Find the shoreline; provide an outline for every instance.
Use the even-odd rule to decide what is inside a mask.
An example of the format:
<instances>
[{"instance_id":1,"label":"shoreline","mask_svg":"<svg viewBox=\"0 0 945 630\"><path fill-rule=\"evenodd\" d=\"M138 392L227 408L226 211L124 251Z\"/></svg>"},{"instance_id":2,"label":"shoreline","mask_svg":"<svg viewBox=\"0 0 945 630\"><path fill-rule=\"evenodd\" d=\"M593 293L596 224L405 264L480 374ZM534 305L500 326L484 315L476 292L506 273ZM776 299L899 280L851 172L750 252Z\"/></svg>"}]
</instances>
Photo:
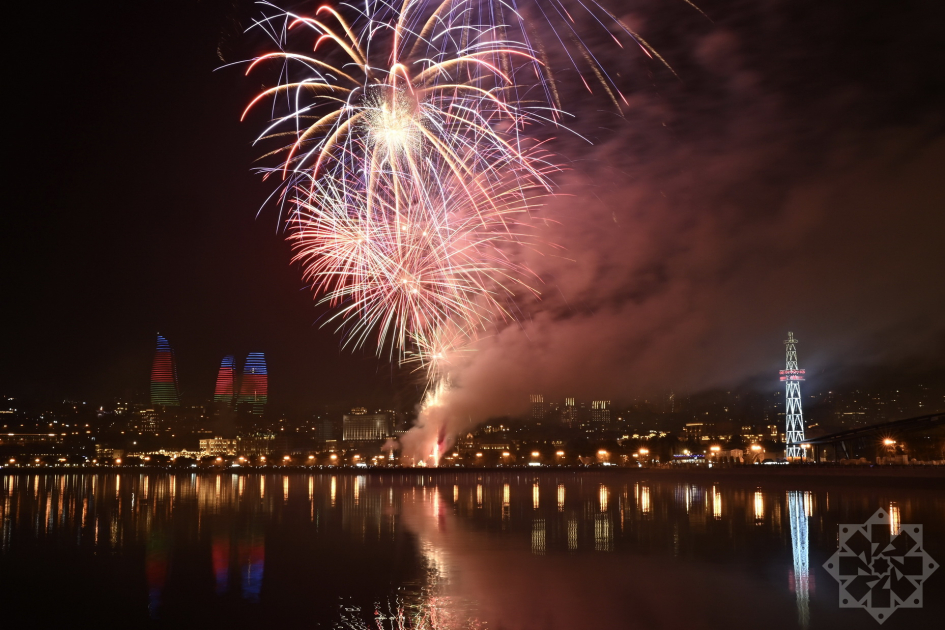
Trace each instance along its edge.
<instances>
[{"instance_id":1,"label":"shoreline","mask_svg":"<svg viewBox=\"0 0 945 630\"><path fill-rule=\"evenodd\" d=\"M206 468L126 467L0 467L0 476L25 475L101 474L116 475L135 473L179 475L183 474L218 475L222 474L239 475L280 474L330 475L391 477L407 475L443 476L480 474L493 475L541 475L565 474L649 476L655 478L683 478L702 479L706 478L747 481L809 479L822 479L858 481L905 480L945 482L945 466L828 466L806 465L802 466L753 466L664 468L594 467L563 466L553 467L456 467L426 468L374 467L370 468L342 467L293 466Z\"/></svg>"}]
</instances>

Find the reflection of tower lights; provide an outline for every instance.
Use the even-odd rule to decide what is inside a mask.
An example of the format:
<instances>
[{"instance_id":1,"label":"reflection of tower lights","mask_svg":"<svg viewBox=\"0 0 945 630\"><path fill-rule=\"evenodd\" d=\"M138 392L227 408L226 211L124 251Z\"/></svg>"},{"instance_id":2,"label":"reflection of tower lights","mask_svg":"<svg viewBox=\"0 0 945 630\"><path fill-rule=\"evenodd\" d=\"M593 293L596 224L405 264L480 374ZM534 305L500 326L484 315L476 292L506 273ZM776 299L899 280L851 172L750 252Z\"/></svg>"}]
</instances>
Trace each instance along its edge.
<instances>
[{"instance_id":1,"label":"reflection of tower lights","mask_svg":"<svg viewBox=\"0 0 945 630\"><path fill-rule=\"evenodd\" d=\"M537 510L539 507L539 486L536 481L533 485L533 493L532 491L533 499L533 508Z\"/></svg>"},{"instance_id":2,"label":"reflection of tower lights","mask_svg":"<svg viewBox=\"0 0 945 630\"><path fill-rule=\"evenodd\" d=\"M900 515L900 508L896 502L891 502L889 507L890 521L890 535L894 536L898 535L901 524Z\"/></svg>"},{"instance_id":3,"label":"reflection of tower lights","mask_svg":"<svg viewBox=\"0 0 945 630\"><path fill-rule=\"evenodd\" d=\"M605 514L597 514L595 517L595 550L600 551L612 551L612 530L609 515Z\"/></svg>"},{"instance_id":4,"label":"reflection of tower lights","mask_svg":"<svg viewBox=\"0 0 945 630\"><path fill-rule=\"evenodd\" d=\"M562 483L557 486L557 501L558 511L564 511L565 493L565 487Z\"/></svg>"},{"instance_id":5,"label":"reflection of tower lights","mask_svg":"<svg viewBox=\"0 0 945 630\"><path fill-rule=\"evenodd\" d=\"M599 496L600 512L606 512L608 508L608 496L609 494L607 488L601 483L599 491Z\"/></svg>"},{"instance_id":6,"label":"reflection of tower lights","mask_svg":"<svg viewBox=\"0 0 945 630\"><path fill-rule=\"evenodd\" d=\"M537 518L532 520L532 545L531 549L533 554L542 555L545 553L545 520L543 519Z\"/></svg>"},{"instance_id":7,"label":"reflection of tower lights","mask_svg":"<svg viewBox=\"0 0 945 630\"><path fill-rule=\"evenodd\" d=\"M791 533L793 560L793 586L796 597L799 625L806 629L809 622L809 559L808 536L808 514L807 509L810 499L810 492L788 491L787 496Z\"/></svg>"},{"instance_id":8,"label":"reflection of tower lights","mask_svg":"<svg viewBox=\"0 0 945 630\"><path fill-rule=\"evenodd\" d=\"M716 520L720 520L722 516L722 498L720 493L717 487L713 485L713 515Z\"/></svg>"},{"instance_id":9,"label":"reflection of tower lights","mask_svg":"<svg viewBox=\"0 0 945 630\"><path fill-rule=\"evenodd\" d=\"M760 525L763 524L764 518L764 502L763 493L757 490L754 494L754 516L756 525Z\"/></svg>"}]
</instances>

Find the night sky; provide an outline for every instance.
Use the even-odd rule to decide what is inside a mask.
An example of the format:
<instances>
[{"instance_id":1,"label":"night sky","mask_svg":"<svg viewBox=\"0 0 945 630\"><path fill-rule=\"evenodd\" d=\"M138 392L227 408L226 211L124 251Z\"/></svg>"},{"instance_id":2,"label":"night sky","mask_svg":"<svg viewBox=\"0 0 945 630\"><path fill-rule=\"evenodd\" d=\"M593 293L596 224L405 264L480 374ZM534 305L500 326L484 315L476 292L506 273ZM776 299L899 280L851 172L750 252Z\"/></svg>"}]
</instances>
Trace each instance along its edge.
<instances>
[{"instance_id":1,"label":"night sky","mask_svg":"<svg viewBox=\"0 0 945 630\"><path fill-rule=\"evenodd\" d=\"M780 367L787 330L796 332L802 366L837 382L869 367L932 373L945 367L945 136L945 48L941 43L945 13L940 2L715 1L699 3L711 21L679 0L611 2L672 65L679 77L635 51L599 47L632 104L619 117L605 98L580 91L564 69L559 74L576 129L594 140L593 147L562 133L554 147L571 169L560 179L562 196L543 210L547 240L567 248L560 258L537 253L531 263L544 280L542 300L520 302L521 319L481 342L455 372L467 402L491 413L532 391L620 399L656 388L690 391L757 380ZM208 397L222 355L265 351L270 367L270 401L293 409L338 402L378 405L416 393L415 382L372 353L344 351L293 266L273 208L260 208L271 187L250 172L256 153L249 145L261 121L239 123L240 112L264 79L219 67L262 51L260 37L240 34L257 10L248 2L175 0L156 3L106 2L16 5L8 10L6 75L8 154L3 218L4 324L0 338L0 381L4 393L41 397L113 397L145 393L156 332L166 336L175 350L185 401Z\"/></svg>"}]
</instances>

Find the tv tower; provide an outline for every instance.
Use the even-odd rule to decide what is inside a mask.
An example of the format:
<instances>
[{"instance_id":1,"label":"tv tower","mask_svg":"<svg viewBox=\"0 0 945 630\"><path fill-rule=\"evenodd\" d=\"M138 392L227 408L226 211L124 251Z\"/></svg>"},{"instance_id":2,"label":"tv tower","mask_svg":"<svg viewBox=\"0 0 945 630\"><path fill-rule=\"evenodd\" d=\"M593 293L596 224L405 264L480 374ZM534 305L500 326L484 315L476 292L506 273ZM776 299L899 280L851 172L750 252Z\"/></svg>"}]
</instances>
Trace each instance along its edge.
<instances>
[{"instance_id":1,"label":"tv tower","mask_svg":"<svg viewBox=\"0 0 945 630\"><path fill-rule=\"evenodd\" d=\"M786 369L780 371L780 380L786 383L786 458L790 460L795 459L800 459L804 456L802 445L805 439L804 432L804 425L800 392L800 381L804 380L805 370L798 368L796 345L799 341L794 338L793 333L789 331L788 339L784 341L786 348Z\"/></svg>"}]
</instances>

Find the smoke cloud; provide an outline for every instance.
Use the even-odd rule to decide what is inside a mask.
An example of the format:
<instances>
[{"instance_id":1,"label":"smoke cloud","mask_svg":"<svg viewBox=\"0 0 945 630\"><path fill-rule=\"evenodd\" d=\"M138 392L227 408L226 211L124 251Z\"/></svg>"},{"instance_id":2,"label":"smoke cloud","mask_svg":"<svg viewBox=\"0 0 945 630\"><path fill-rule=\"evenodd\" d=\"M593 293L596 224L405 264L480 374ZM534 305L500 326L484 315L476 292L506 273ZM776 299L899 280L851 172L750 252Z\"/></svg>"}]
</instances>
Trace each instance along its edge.
<instances>
[{"instance_id":1,"label":"smoke cloud","mask_svg":"<svg viewBox=\"0 0 945 630\"><path fill-rule=\"evenodd\" d=\"M541 299L517 302L521 319L482 339L453 363L452 386L434 410L420 414L422 443L445 422L452 435L493 415L524 411L529 393L619 400L653 390L698 391L774 374L783 360L782 341L790 329L800 339L799 358L810 373L913 360L945 364L945 257L942 253L945 153L941 93L932 91L926 73L945 64L927 22L935 8L909 6L896 18L911 24L907 35L882 30L885 11L866 16L867 8L823 18L816 44L800 37L786 6L753 4L704 8L716 23L685 17L677 27L666 8L625 17L644 31L687 33L656 46L681 76L614 56L613 69L627 73L629 105L619 118L604 101L575 90L566 99L579 116L572 127L596 141L589 147L563 133L553 146L571 163L557 197L538 213L542 240L565 248L523 252L529 266L543 279ZM870 49L868 58L851 58L843 53ZM916 48L924 55L921 68L916 67ZM899 49L908 36L911 54ZM878 35L877 47L863 44Z\"/></svg>"}]
</instances>

